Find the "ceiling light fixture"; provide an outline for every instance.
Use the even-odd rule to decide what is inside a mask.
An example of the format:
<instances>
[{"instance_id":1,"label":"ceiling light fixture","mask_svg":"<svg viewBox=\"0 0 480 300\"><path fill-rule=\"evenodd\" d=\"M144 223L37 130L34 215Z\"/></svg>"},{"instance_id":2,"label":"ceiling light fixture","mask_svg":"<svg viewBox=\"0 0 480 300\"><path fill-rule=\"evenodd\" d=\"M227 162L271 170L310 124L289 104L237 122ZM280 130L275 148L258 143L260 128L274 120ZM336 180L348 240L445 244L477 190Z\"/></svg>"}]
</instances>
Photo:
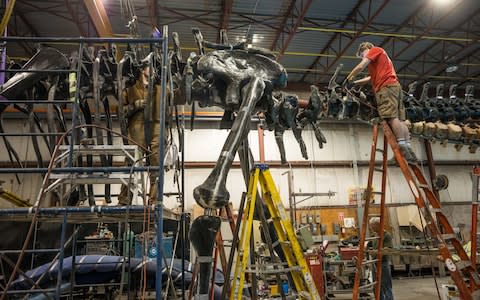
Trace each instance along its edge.
<instances>
[{"instance_id":1,"label":"ceiling light fixture","mask_svg":"<svg viewBox=\"0 0 480 300\"><path fill-rule=\"evenodd\" d=\"M440 5L447 5L452 3L456 0L433 0L434 3Z\"/></svg>"}]
</instances>

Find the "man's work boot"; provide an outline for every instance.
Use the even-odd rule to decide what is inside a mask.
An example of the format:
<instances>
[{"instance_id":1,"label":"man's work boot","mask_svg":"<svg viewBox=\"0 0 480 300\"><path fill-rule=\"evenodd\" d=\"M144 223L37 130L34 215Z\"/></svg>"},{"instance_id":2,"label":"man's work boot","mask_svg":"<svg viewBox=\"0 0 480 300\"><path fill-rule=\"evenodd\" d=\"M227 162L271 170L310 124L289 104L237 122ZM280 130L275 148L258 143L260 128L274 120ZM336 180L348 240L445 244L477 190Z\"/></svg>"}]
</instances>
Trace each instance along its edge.
<instances>
[{"instance_id":1,"label":"man's work boot","mask_svg":"<svg viewBox=\"0 0 480 300\"><path fill-rule=\"evenodd\" d=\"M408 164L414 164L418 162L416 156L411 147L405 144L402 144L398 146L403 156ZM394 155L389 161L388 159L388 164L393 164L391 165L399 166L399 165Z\"/></svg>"},{"instance_id":2,"label":"man's work boot","mask_svg":"<svg viewBox=\"0 0 480 300\"><path fill-rule=\"evenodd\" d=\"M407 162L414 164L418 163L418 160L415 153L410 145L407 146L407 147L410 157L410 161Z\"/></svg>"},{"instance_id":3,"label":"man's work boot","mask_svg":"<svg viewBox=\"0 0 480 300\"><path fill-rule=\"evenodd\" d=\"M406 161L410 164L414 164L418 161L415 154L412 149L411 146L404 144L400 145L399 146L400 150Z\"/></svg>"}]
</instances>

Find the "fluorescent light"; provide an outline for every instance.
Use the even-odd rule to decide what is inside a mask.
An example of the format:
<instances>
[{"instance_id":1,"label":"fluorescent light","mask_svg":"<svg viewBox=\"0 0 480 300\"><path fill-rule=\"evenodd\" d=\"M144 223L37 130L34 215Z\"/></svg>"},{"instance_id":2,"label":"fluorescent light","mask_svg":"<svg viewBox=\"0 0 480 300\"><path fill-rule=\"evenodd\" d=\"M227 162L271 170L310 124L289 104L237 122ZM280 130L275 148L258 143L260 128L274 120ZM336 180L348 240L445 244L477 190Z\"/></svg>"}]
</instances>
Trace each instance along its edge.
<instances>
[{"instance_id":1,"label":"fluorescent light","mask_svg":"<svg viewBox=\"0 0 480 300\"><path fill-rule=\"evenodd\" d=\"M454 2L456 0L433 0L434 3L440 5L446 5Z\"/></svg>"},{"instance_id":2,"label":"fluorescent light","mask_svg":"<svg viewBox=\"0 0 480 300\"><path fill-rule=\"evenodd\" d=\"M448 73L454 72L458 70L458 66L456 65L451 65L453 66L449 66L444 70Z\"/></svg>"}]
</instances>

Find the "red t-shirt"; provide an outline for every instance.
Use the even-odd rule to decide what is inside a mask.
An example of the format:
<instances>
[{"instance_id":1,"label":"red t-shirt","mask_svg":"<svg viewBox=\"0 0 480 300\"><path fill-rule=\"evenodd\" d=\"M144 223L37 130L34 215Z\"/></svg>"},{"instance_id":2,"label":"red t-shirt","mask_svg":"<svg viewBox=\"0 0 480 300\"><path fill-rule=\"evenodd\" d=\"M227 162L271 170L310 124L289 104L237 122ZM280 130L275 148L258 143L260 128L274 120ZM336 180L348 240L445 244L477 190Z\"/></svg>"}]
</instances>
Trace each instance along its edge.
<instances>
[{"instance_id":1,"label":"red t-shirt","mask_svg":"<svg viewBox=\"0 0 480 300\"><path fill-rule=\"evenodd\" d=\"M377 92L384 86L390 84L397 83L398 81L396 73L392 62L383 48L378 47L374 47L369 49L365 57L370 60L368 67L368 71L371 78L371 83L373 87L375 92Z\"/></svg>"}]
</instances>

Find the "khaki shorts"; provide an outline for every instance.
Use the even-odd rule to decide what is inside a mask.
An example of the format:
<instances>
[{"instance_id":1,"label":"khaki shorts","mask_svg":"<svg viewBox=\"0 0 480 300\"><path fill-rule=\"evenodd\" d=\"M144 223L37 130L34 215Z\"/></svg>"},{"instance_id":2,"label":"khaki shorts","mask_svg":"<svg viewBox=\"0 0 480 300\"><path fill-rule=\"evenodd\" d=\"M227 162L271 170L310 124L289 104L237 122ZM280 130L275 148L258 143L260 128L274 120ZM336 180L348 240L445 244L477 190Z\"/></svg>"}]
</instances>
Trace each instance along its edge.
<instances>
[{"instance_id":1,"label":"khaki shorts","mask_svg":"<svg viewBox=\"0 0 480 300\"><path fill-rule=\"evenodd\" d=\"M395 118L397 117L403 121L406 119L405 109L402 100L403 98L401 85L398 83L390 84L383 87L375 94L376 98L378 114L383 119Z\"/></svg>"}]
</instances>

